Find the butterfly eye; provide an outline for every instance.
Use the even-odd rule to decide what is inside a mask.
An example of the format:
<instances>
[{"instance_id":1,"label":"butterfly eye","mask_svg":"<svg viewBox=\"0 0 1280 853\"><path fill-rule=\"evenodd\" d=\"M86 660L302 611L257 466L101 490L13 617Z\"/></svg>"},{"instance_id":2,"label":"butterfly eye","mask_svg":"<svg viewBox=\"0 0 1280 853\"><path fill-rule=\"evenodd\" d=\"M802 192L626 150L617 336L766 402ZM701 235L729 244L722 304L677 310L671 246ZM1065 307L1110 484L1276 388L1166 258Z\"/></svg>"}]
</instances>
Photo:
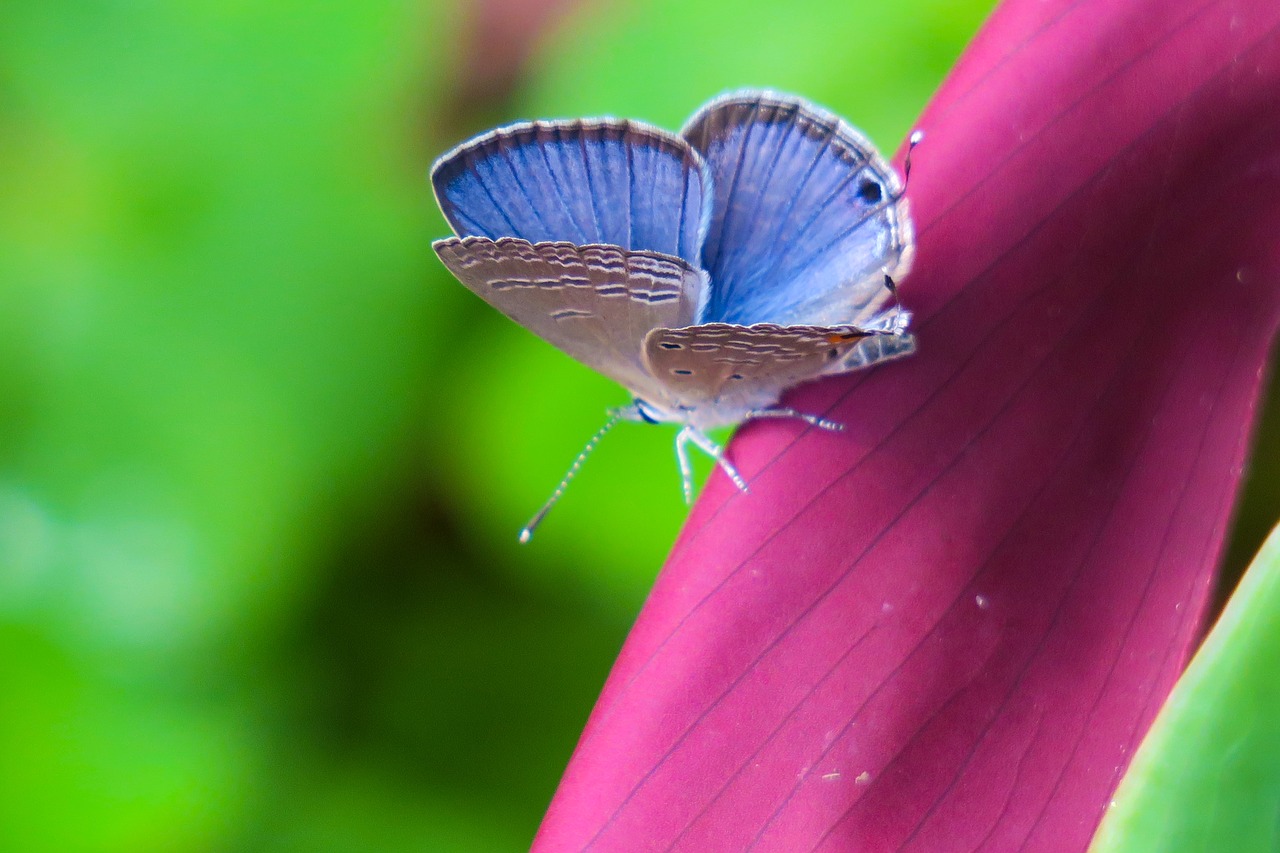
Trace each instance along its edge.
<instances>
[{"instance_id":1,"label":"butterfly eye","mask_svg":"<svg viewBox=\"0 0 1280 853\"><path fill-rule=\"evenodd\" d=\"M877 182L870 180L864 180L859 186L857 192L858 197L869 203L877 203L882 197L882 191L881 187Z\"/></svg>"},{"instance_id":2,"label":"butterfly eye","mask_svg":"<svg viewBox=\"0 0 1280 853\"><path fill-rule=\"evenodd\" d=\"M646 422L652 424L660 423L650 410L649 404L639 398L635 398L634 405L636 413Z\"/></svg>"}]
</instances>

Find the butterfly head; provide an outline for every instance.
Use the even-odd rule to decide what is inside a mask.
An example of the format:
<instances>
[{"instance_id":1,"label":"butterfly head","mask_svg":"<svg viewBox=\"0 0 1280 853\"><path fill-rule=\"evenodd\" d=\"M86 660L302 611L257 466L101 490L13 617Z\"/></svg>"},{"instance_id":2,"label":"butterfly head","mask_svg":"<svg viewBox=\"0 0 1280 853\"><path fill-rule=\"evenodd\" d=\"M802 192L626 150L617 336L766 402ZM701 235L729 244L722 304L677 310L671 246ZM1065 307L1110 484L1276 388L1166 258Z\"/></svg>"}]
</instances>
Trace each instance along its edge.
<instances>
[{"instance_id":1,"label":"butterfly head","mask_svg":"<svg viewBox=\"0 0 1280 853\"><path fill-rule=\"evenodd\" d=\"M628 405L609 410L609 415L625 420L634 421L638 424L688 424L694 417L697 410L689 406L677 406L673 410L636 396Z\"/></svg>"},{"instance_id":2,"label":"butterfly head","mask_svg":"<svg viewBox=\"0 0 1280 853\"><path fill-rule=\"evenodd\" d=\"M748 412L768 405L777 399L777 391L765 395L763 401L748 399L730 404L708 401L698 405L683 405L677 404L665 406L637 397L628 405L609 410L610 416L621 420L650 424L673 424L701 431L736 425L742 421Z\"/></svg>"},{"instance_id":3,"label":"butterfly head","mask_svg":"<svg viewBox=\"0 0 1280 853\"><path fill-rule=\"evenodd\" d=\"M611 414L615 414L625 420L653 424L667 423L674 420L670 413L636 396L629 405L612 410Z\"/></svg>"}]
</instances>

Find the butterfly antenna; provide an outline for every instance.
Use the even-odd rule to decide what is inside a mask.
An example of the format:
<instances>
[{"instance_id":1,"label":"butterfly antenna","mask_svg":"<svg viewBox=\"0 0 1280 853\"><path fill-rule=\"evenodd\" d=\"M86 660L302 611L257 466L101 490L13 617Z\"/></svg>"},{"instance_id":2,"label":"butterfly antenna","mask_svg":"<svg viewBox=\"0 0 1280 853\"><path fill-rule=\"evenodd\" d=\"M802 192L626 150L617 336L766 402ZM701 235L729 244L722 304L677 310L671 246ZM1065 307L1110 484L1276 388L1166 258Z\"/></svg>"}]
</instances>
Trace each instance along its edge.
<instances>
[{"instance_id":1,"label":"butterfly antenna","mask_svg":"<svg viewBox=\"0 0 1280 853\"><path fill-rule=\"evenodd\" d=\"M531 539L535 530L563 494L569 484L576 475L586 459L604 437L620 420L621 414L616 411L611 411L607 420L590 439L574 460L566 473L543 506L520 531L518 538L520 543L527 544Z\"/></svg>"},{"instance_id":2,"label":"butterfly antenna","mask_svg":"<svg viewBox=\"0 0 1280 853\"><path fill-rule=\"evenodd\" d=\"M909 180L911 170L912 158L912 154L917 145L924 139L924 133L920 128L911 133L908 140L909 144L908 150L905 157L903 169L903 185L898 197L900 197L905 194Z\"/></svg>"}]
</instances>

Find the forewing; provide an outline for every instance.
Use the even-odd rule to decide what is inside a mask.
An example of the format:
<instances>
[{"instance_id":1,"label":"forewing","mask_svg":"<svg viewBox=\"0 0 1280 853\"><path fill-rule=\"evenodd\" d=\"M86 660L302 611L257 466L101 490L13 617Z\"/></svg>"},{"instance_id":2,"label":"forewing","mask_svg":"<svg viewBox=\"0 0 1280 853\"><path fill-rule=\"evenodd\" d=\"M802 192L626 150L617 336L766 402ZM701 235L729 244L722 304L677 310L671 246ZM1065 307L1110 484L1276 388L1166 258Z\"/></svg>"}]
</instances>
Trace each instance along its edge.
<instances>
[{"instance_id":1,"label":"forewing","mask_svg":"<svg viewBox=\"0 0 1280 853\"><path fill-rule=\"evenodd\" d=\"M533 243L516 238L465 237L437 241L432 245L445 265L466 286L498 310L578 360L636 392L652 394L653 383L642 358L645 335L658 326L679 326L693 321L706 275L679 258L646 251L629 251L612 245L576 245L564 242Z\"/></svg>"},{"instance_id":2,"label":"forewing","mask_svg":"<svg viewBox=\"0 0 1280 853\"><path fill-rule=\"evenodd\" d=\"M738 420L745 411L773 404L784 389L836 369L866 340L881 335L847 326L826 327L761 324L746 326L717 323L680 328L657 328L644 341L645 360L649 371L666 392L665 402L672 406L694 408L709 407L724 412L729 423Z\"/></svg>"},{"instance_id":3,"label":"forewing","mask_svg":"<svg viewBox=\"0 0 1280 853\"><path fill-rule=\"evenodd\" d=\"M892 296L882 285L884 273L899 279L908 269L914 240L898 176L864 136L839 118L796 97L767 92L747 91L725 95L709 103L692 118L682 134L702 154L710 169L714 194L710 224L703 250L703 264L713 284L705 320L746 324L762 322L823 325L850 324L864 326Z\"/></svg>"},{"instance_id":4,"label":"forewing","mask_svg":"<svg viewBox=\"0 0 1280 853\"><path fill-rule=\"evenodd\" d=\"M438 203L458 236L517 237L531 242L566 241L578 244L612 244L626 249L655 251L681 258L698 267L710 187L701 158L683 138L636 122L607 119L522 123L491 131L448 152L433 166L432 181Z\"/></svg>"}]
</instances>

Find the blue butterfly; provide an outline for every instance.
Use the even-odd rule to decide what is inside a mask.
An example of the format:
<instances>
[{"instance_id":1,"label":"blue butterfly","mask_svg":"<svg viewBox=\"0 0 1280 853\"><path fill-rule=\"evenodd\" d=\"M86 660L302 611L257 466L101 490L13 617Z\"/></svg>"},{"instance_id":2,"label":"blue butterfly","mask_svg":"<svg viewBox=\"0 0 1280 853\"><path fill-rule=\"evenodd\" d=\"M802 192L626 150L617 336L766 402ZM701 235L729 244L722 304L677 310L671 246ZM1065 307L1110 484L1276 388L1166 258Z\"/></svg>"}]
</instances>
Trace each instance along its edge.
<instances>
[{"instance_id":1,"label":"blue butterfly","mask_svg":"<svg viewBox=\"0 0 1280 853\"><path fill-rule=\"evenodd\" d=\"M777 405L782 391L800 382L850 371L912 352L908 313L897 304L895 282L908 272L915 245L904 183L864 136L837 116L796 97L765 91L737 91L715 99L696 112L678 136L639 122L613 119L522 122L492 130L449 151L434 164L431 177L439 205L456 235L432 244L442 261L461 282L495 308L576 359L619 382L635 396L631 404L612 410L550 498L520 534L526 542L592 449L619 420L679 424L676 447L686 500L693 495L688 443L706 451L744 492L747 484L705 430L759 418L798 418L824 429L839 429L841 425Z\"/></svg>"}]
</instances>

